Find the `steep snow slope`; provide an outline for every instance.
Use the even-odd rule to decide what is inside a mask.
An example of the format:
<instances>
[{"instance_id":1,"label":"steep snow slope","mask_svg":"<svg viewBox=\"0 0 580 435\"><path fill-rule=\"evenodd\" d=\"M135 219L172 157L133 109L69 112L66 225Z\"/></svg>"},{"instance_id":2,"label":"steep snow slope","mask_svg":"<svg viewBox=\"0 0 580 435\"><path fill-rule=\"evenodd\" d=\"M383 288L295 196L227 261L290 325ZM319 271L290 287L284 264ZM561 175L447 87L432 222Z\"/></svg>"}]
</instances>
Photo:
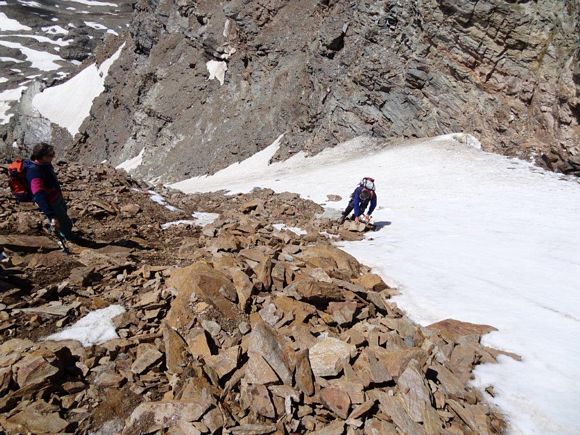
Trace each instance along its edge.
<instances>
[{"instance_id":1,"label":"steep snow slope","mask_svg":"<svg viewBox=\"0 0 580 435\"><path fill-rule=\"evenodd\" d=\"M475 382L482 386L494 384L497 394L495 401L509 416L513 433L579 433L576 404L580 401L580 390L574 385L580 376L580 351L576 343L580 332L580 223L580 183L543 171L525 162L487 153L458 141L476 143L470 136L449 135L427 141L377 150L370 141L354 140L309 159L300 154L285 162L268 165L269 158L275 154L280 138L263 151L210 177L199 177L172 185L186 192L228 189L234 192L248 191L257 186L296 192L323 204L327 194L341 194L345 199L336 208L341 208L361 177L369 175L377 178L379 206L373 217L383 228L362 242L345 243L345 249L386 277L400 282L403 294L395 301L422 325L450 317L472 322L490 324L500 329L486 338L487 344L523 355L523 363L503 357L502 364L482 366Z\"/></svg>"}]
</instances>

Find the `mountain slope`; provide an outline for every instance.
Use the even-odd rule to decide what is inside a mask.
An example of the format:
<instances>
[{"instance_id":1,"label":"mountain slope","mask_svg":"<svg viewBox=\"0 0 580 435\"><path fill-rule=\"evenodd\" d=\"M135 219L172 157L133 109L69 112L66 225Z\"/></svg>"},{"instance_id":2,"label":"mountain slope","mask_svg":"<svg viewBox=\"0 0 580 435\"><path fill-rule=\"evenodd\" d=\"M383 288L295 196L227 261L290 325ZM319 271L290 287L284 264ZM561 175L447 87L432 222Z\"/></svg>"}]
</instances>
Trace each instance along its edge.
<instances>
[{"instance_id":1,"label":"mountain slope","mask_svg":"<svg viewBox=\"0 0 580 435\"><path fill-rule=\"evenodd\" d=\"M578 6L576 2L546 1L540 2L419 0L402 4L384 1L349 3L345 2L304 0L292 2L278 0L178 3L163 1L137 3L128 50L113 69L106 91L96 102L91 116L77 138L70 154L92 162L110 159L115 165L144 151L142 164L135 172L146 177L173 180L220 169L265 147L281 133L287 133L277 158L284 158L302 149L312 153L360 135L379 137L423 137L458 131L470 132L480 139L485 150L534 159L552 169L570 173L578 172ZM207 79L220 70L224 78Z\"/></svg>"}]
</instances>

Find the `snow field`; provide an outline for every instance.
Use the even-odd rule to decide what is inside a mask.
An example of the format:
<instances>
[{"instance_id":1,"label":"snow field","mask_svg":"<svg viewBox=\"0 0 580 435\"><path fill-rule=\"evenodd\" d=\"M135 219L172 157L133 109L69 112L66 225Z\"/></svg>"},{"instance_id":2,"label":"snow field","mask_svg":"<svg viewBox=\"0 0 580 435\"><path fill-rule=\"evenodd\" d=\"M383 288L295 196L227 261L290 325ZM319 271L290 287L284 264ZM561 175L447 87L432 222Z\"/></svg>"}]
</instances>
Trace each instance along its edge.
<instances>
[{"instance_id":1,"label":"snow field","mask_svg":"<svg viewBox=\"0 0 580 435\"><path fill-rule=\"evenodd\" d=\"M94 64L90 65L71 79L57 86L48 88L33 98L33 105L46 118L68 130L73 137L78 131L83 121L89 114L94 99L101 94L104 89L104 82L110 67L120 55L123 48L124 43L113 55L98 67Z\"/></svg>"}]
</instances>

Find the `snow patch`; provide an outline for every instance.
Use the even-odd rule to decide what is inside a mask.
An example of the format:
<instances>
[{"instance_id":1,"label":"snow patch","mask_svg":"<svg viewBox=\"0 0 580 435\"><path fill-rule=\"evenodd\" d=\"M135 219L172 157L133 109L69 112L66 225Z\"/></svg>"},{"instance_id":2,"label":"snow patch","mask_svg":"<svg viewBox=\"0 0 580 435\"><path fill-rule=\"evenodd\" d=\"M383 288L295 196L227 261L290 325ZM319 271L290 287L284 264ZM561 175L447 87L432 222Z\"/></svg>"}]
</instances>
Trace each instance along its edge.
<instances>
[{"instance_id":1,"label":"snow patch","mask_svg":"<svg viewBox=\"0 0 580 435\"><path fill-rule=\"evenodd\" d=\"M6 90L0 93L0 124L6 124L10 119L14 115L10 114L7 114L7 111L13 106L9 103L19 100L23 91L27 88L25 87L18 87L18 88Z\"/></svg>"},{"instance_id":2,"label":"snow patch","mask_svg":"<svg viewBox=\"0 0 580 435\"><path fill-rule=\"evenodd\" d=\"M211 176L204 176L194 177L171 185L171 187L188 192L194 192L201 191L206 192L224 189L228 190L233 193L237 190L235 186L236 181L243 184L242 190L238 192L249 191L253 188L261 185L261 180L269 176L264 171L277 165L275 164L269 166L269 162L278 150L283 137L283 133L270 145L261 151L255 154L251 157L241 162L235 163ZM251 188L247 186L251 184Z\"/></svg>"},{"instance_id":3,"label":"snow patch","mask_svg":"<svg viewBox=\"0 0 580 435\"><path fill-rule=\"evenodd\" d=\"M15 19L8 18L6 14L0 11L0 31L11 31L28 30L32 30L30 27L23 25Z\"/></svg>"},{"instance_id":4,"label":"snow patch","mask_svg":"<svg viewBox=\"0 0 580 435\"><path fill-rule=\"evenodd\" d=\"M56 25L54 26L50 26L42 27L41 30L47 33L54 34L65 34L65 35L69 33L69 31L60 26Z\"/></svg>"},{"instance_id":5,"label":"snow patch","mask_svg":"<svg viewBox=\"0 0 580 435\"><path fill-rule=\"evenodd\" d=\"M306 235L307 231L301 228L297 227L290 227L285 224L281 223L274 223L276 224L272 224L272 227L279 231L286 230L290 231L298 235Z\"/></svg>"},{"instance_id":6,"label":"snow patch","mask_svg":"<svg viewBox=\"0 0 580 435\"><path fill-rule=\"evenodd\" d=\"M197 224L195 220L176 220L178 221L173 221L166 223L162 224L161 227L164 230L169 228L173 226L182 225L188 225L192 226Z\"/></svg>"},{"instance_id":7,"label":"snow patch","mask_svg":"<svg viewBox=\"0 0 580 435\"><path fill-rule=\"evenodd\" d=\"M125 45L124 43L113 55L98 67L94 64L90 65L71 79L57 86L48 88L33 98L33 105L44 117L68 130L74 138L84 120L89 114L94 99L104 91L104 82L110 67L118 58Z\"/></svg>"},{"instance_id":8,"label":"snow patch","mask_svg":"<svg viewBox=\"0 0 580 435\"><path fill-rule=\"evenodd\" d=\"M134 170L142 164L143 156L145 149L146 148L143 148L138 155L132 158L127 160L116 166L116 169L122 169L129 173Z\"/></svg>"},{"instance_id":9,"label":"snow patch","mask_svg":"<svg viewBox=\"0 0 580 435\"><path fill-rule=\"evenodd\" d=\"M147 192L151 195L150 196L152 201L157 203L163 206L167 209L173 212L177 212L181 210L167 203L166 199L156 192L151 190Z\"/></svg>"},{"instance_id":10,"label":"snow patch","mask_svg":"<svg viewBox=\"0 0 580 435\"><path fill-rule=\"evenodd\" d=\"M56 341L71 340L75 340L81 342L83 346L87 347L97 344L101 344L110 340L119 338L112 321L114 317L125 312L125 309L119 305L111 305L111 306L91 312L71 326L58 333L53 334L47 337L46 340Z\"/></svg>"},{"instance_id":11,"label":"snow patch","mask_svg":"<svg viewBox=\"0 0 580 435\"><path fill-rule=\"evenodd\" d=\"M113 6L115 7L119 5L115 3L104 2L89 0L68 0L74 2L81 4L92 6Z\"/></svg>"},{"instance_id":12,"label":"snow patch","mask_svg":"<svg viewBox=\"0 0 580 435\"><path fill-rule=\"evenodd\" d=\"M0 57L0 61L5 62L21 63L25 62L24 61L13 58L7 57Z\"/></svg>"},{"instance_id":13,"label":"snow patch","mask_svg":"<svg viewBox=\"0 0 580 435\"><path fill-rule=\"evenodd\" d=\"M18 4L19 3L25 6L39 8L43 6L39 3L34 1L30 1L18 0Z\"/></svg>"},{"instance_id":14,"label":"snow patch","mask_svg":"<svg viewBox=\"0 0 580 435\"><path fill-rule=\"evenodd\" d=\"M50 71L59 69L62 66L55 62L59 61L66 62L61 57L45 52L34 50L17 43L5 41L0 41L0 45L6 46L6 47L18 49L27 59L31 63L33 68L45 71Z\"/></svg>"},{"instance_id":15,"label":"snow patch","mask_svg":"<svg viewBox=\"0 0 580 435\"><path fill-rule=\"evenodd\" d=\"M72 41L71 40L65 41L61 38L54 40L50 38L42 36L37 35L15 34L11 34L10 37L30 38L40 42L44 42L60 46L65 46L69 45ZM54 49L58 49L58 46L57 48Z\"/></svg>"},{"instance_id":16,"label":"snow patch","mask_svg":"<svg viewBox=\"0 0 580 435\"><path fill-rule=\"evenodd\" d=\"M225 77L225 73L227 70L227 63L222 61L209 60L206 64L207 69L209 73L209 80L217 79L220 83L220 86L224 84Z\"/></svg>"},{"instance_id":17,"label":"snow patch","mask_svg":"<svg viewBox=\"0 0 580 435\"><path fill-rule=\"evenodd\" d=\"M103 30L107 29L107 27L101 24L94 22L89 22L85 21L84 23L89 27L99 30Z\"/></svg>"},{"instance_id":18,"label":"snow patch","mask_svg":"<svg viewBox=\"0 0 580 435\"><path fill-rule=\"evenodd\" d=\"M196 225L202 226L203 227L207 225L212 224L215 220L219 218L219 214L214 213L200 212L194 212L192 215L196 221Z\"/></svg>"}]
</instances>

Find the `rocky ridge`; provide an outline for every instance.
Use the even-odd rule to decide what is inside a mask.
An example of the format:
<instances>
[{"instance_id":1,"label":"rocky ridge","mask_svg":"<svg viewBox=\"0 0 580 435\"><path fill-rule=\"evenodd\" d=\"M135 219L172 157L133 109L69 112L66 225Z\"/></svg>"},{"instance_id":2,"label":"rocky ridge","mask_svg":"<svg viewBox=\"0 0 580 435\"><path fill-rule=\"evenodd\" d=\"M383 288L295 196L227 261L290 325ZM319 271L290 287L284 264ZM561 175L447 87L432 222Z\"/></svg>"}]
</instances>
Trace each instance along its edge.
<instances>
[{"instance_id":1,"label":"rocky ridge","mask_svg":"<svg viewBox=\"0 0 580 435\"><path fill-rule=\"evenodd\" d=\"M97 99L69 154L94 163L107 159L115 164L143 153L143 162L135 173L146 178L173 181L217 170L247 157L273 142L279 134L286 133L277 158L283 159L303 149L311 154L359 135L386 138L426 137L462 131L478 137L485 150L534 160L541 165L560 172L578 174L580 168L578 135L580 74L578 58L578 3L553 0L543 2L496 0L486 2L437 0L344 2L307 0L292 2L277 0L260 1L196 2L163 0L137 3L127 47L108 79L106 92Z\"/></svg>"},{"instance_id":2,"label":"rocky ridge","mask_svg":"<svg viewBox=\"0 0 580 435\"><path fill-rule=\"evenodd\" d=\"M191 434L210 433L253 434L309 432L323 434L428 433L502 433L506 425L499 413L485 402L484 393L468 386L474 365L494 362L499 352L481 345L480 338L494 327L448 320L423 328L413 323L388 299L397 292L357 260L329 243L329 239L360 239L364 227L337 224L318 215L321 207L294 194L257 190L249 194L225 197L221 194L189 195L167 191L153 197L149 187L109 167L61 166L57 167L81 239L71 246L72 255L61 253L52 239L44 235L39 213L13 203L6 188L0 191L2 260L0 264L0 394L0 425L6 432L132 434L162 431ZM77 341L42 341L44 337L71 324L89 312L121 303L127 310L112 319L119 338L86 347ZM165 226L160 224L190 218L192 213L201 211L219 214L218 219L204 226L188 224Z\"/></svg>"}]
</instances>

